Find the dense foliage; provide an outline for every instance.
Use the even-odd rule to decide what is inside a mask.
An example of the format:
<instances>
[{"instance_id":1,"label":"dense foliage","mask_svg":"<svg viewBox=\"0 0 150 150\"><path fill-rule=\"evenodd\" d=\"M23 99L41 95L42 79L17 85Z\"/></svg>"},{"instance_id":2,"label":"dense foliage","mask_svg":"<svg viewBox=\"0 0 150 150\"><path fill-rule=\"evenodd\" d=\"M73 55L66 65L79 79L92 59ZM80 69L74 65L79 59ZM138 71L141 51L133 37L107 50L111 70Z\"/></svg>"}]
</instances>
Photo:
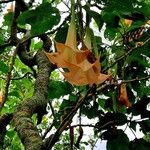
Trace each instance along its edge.
<instances>
[{"instance_id":1,"label":"dense foliage","mask_svg":"<svg viewBox=\"0 0 150 150\"><path fill-rule=\"evenodd\" d=\"M65 0L0 0L0 62L0 150L46 150L54 148L58 150L67 149L84 149L89 146L93 149L98 139L107 140L107 150L148 150L150 146L149 134L150 132L150 112L148 106L150 102L150 23L150 0L144 0L77 0L73 1ZM77 40L76 44L78 48L91 46L90 51L90 56L84 56L88 62L93 67L94 62L98 59L99 71L94 77L92 73L84 72L90 80L84 85L80 85L80 82L75 80L76 74L75 70L69 80L63 76L61 72L69 72L68 68L57 68L57 64L51 63L46 54L58 51L56 42L64 44L67 40L68 28L70 24L72 15L71 6L74 5L74 24L76 24ZM100 83L93 79L100 72L110 77ZM137 130L138 128L145 136L138 139ZM86 45L86 41L87 27L90 32L88 41L91 42ZM131 139L126 131L128 128L135 138ZM87 132L87 126L91 135L88 139L84 137ZM71 84L71 78L79 85ZM60 57L63 61L64 56ZM66 60L69 57L65 55Z\"/></svg>"}]
</instances>

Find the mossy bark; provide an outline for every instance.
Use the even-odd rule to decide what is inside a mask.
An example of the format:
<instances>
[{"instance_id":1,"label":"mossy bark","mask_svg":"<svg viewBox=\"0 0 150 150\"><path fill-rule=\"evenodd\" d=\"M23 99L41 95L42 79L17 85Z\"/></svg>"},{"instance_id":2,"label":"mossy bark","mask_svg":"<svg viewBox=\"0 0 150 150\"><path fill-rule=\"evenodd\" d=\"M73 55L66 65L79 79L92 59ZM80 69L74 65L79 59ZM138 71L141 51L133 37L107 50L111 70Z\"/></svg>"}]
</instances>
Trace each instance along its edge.
<instances>
[{"instance_id":1,"label":"mossy bark","mask_svg":"<svg viewBox=\"0 0 150 150\"><path fill-rule=\"evenodd\" d=\"M38 68L38 72L37 77L35 83L35 90L32 98L24 101L19 105L13 117L13 122L16 130L21 140L24 145L26 150L46 150L44 143L37 129L34 125L31 118L34 113L41 114L45 109L47 105L48 99L47 100L48 91L49 77L52 70L52 67L48 60L43 51L39 51L36 55L36 61Z\"/></svg>"}]
</instances>

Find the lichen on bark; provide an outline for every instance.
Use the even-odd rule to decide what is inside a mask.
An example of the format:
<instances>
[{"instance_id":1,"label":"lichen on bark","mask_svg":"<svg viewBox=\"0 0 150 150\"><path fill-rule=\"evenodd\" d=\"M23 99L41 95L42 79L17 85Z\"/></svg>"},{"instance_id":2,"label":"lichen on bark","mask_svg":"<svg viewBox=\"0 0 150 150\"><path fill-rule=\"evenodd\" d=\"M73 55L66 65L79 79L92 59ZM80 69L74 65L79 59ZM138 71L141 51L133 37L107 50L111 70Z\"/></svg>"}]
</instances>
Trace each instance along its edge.
<instances>
[{"instance_id":1,"label":"lichen on bark","mask_svg":"<svg viewBox=\"0 0 150 150\"><path fill-rule=\"evenodd\" d=\"M36 63L38 67L38 71L35 83L34 92L34 93L32 97L33 98L27 99L20 104L14 114L13 119L13 123L18 134L21 140L24 145L26 150L46 150L44 143L37 129L34 125L31 118L34 113L41 114L45 109L47 105L48 99L47 100L48 91L49 77L52 70L52 66L49 62L48 59L43 51L38 51L35 57L36 59Z\"/></svg>"}]
</instances>

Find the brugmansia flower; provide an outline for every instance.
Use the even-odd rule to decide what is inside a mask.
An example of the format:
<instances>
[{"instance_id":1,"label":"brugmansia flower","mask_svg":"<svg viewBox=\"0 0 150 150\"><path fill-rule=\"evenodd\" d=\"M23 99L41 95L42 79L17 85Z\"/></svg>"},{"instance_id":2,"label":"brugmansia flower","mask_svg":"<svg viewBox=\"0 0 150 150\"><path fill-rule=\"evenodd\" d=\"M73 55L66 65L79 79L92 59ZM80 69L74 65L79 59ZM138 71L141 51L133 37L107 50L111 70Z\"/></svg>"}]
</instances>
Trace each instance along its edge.
<instances>
[{"instance_id":1,"label":"brugmansia flower","mask_svg":"<svg viewBox=\"0 0 150 150\"><path fill-rule=\"evenodd\" d=\"M76 33L75 18L74 9L72 5L72 16L70 25L68 31L67 38L65 44L61 43L55 43L56 45L57 52L53 53L46 53L46 54L51 62L57 65L57 67L63 68L67 68L67 72L62 72L66 80L72 84L76 85L99 84L103 83L104 81L110 78L110 76L105 74L100 73L101 69L98 55L96 58L93 54L90 49L91 49L91 42L89 36L86 36L85 41L86 49L82 50L77 49Z\"/></svg>"}]
</instances>

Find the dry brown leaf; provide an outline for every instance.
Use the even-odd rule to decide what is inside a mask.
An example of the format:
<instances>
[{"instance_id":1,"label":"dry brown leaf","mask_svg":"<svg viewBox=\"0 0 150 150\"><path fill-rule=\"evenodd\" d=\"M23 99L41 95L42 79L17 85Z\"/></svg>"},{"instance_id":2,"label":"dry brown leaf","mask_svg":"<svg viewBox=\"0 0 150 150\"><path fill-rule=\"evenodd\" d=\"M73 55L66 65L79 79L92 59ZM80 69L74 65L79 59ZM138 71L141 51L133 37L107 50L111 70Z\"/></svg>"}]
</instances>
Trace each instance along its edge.
<instances>
[{"instance_id":1,"label":"dry brown leaf","mask_svg":"<svg viewBox=\"0 0 150 150\"><path fill-rule=\"evenodd\" d=\"M122 105L125 105L127 107L131 107L131 103L129 102L127 93L126 84L121 84L120 89L119 103Z\"/></svg>"}]
</instances>

